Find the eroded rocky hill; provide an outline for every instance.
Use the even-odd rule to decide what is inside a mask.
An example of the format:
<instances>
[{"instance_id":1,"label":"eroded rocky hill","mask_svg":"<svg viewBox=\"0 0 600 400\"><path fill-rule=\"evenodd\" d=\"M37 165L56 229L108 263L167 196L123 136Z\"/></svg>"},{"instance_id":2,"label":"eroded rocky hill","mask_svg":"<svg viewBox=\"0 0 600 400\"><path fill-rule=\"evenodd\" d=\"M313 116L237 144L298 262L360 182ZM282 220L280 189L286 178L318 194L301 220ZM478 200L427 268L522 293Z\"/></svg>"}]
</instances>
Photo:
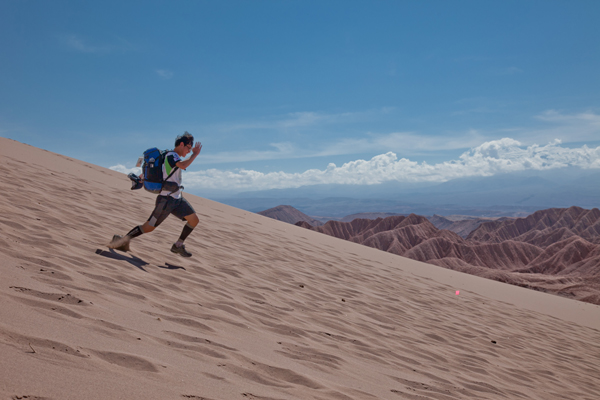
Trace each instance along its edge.
<instances>
[{"instance_id":1,"label":"eroded rocky hill","mask_svg":"<svg viewBox=\"0 0 600 400\"><path fill-rule=\"evenodd\" d=\"M600 305L600 209L571 208L541 210L525 218L486 222L473 231L466 239L451 231L436 228L427 218L413 214L406 216L395 216L373 220L359 219L349 222L329 221L324 226L315 227L301 221L297 225L326 234L413 259L476 275L538 290L546 291Z\"/></svg>"}]
</instances>

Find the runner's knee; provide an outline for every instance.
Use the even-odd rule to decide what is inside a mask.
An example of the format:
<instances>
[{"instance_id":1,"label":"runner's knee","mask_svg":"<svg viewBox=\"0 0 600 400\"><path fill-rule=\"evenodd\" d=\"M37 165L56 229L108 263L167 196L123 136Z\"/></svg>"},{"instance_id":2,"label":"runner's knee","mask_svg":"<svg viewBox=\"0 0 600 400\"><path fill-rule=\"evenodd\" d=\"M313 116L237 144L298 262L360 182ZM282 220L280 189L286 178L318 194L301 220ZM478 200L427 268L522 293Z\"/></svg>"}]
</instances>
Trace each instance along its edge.
<instances>
[{"instance_id":1,"label":"runner's knee","mask_svg":"<svg viewBox=\"0 0 600 400\"><path fill-rule=\"evenodd\" d=\"M199 223L199 219L196 213L190 215L185 217L186 220L191 227L195 227Z\"/></svg>"}]
</instances>

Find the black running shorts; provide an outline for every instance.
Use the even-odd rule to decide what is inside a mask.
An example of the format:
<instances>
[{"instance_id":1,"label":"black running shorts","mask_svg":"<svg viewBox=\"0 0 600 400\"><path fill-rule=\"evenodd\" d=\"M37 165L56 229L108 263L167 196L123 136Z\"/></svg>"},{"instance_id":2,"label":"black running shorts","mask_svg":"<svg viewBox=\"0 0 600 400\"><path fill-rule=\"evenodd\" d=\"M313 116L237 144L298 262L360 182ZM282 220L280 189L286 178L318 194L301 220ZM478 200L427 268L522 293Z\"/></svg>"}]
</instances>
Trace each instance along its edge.
<instances>
[{"instance_id":1,"label":"black running shorts","mask_svg":"<svg viewBox=\"0 0 600 400\"><path fill-rule=\"evenodd\" d=\"M183 196L178 199L175 199L170 196L161 196L157 196L155 208L148 220L151 226L156 227L158 226L171 214L180 219L185 221L185 217L195 213L195 211L191 205Z\"/></svg>"}]
</instances>

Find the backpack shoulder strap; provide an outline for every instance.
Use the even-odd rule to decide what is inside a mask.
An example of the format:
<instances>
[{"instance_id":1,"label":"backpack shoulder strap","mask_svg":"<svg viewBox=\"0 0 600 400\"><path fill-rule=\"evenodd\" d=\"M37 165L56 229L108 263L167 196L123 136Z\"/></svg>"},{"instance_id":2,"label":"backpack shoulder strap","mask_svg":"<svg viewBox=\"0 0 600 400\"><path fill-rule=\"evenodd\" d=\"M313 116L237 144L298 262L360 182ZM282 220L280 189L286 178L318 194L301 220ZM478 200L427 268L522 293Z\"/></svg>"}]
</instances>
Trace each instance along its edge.
<instances>
[{"instance_id":1,"label":"backpack shoulder strap","mask_svg":"<svg viewBox=\"0 0 600 400\"><path fill-rule=\"evenodd\" d=\"M177 169L179 169L176 165L172 170L171 172L164 181L166 181L175 173Z\"/></svg>"},{"instance_id":2,"label":"backpack shoulder strap","mask_svg":"<svg viewBox=\"0 0 600 400\"><path fill-rule=\"evenodd\" d=\"M175 166L167 177L163 181L163 190L166 182L167 184L168 179L180 168L176 166ZM169 162L166 160L166 156L168 152L171 152L168 150L163 150L165 151L161 152L161 156L163 157L163 162ZM170 194L169 195L183 187L178 186L178 189L176 190L172 190Z\"/></svg>"}]
</instances>

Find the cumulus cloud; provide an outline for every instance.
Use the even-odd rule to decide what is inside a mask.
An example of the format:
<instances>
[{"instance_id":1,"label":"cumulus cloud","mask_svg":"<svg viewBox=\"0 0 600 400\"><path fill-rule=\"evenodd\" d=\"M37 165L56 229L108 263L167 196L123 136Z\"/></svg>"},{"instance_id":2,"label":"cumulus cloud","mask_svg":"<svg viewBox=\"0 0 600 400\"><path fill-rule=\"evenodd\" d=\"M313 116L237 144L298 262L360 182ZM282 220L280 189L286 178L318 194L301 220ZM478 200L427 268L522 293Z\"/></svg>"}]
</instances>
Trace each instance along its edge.
<instances>
[{"instance_id":1,"label":"cumulus cloud","mask_svg":"<svg viewBox=\"0 0 600 400\"><path fill-rule=\"evenodd\" d=\"M546 170L573 166L586 169L593 168L600 168L600 147L592 148L585 146L574 148L562 147L560 141L556 140L544 146L537 145L523 146L520 142L510 138L486 142L465 152L457 159L436 164L420 163L404 158L399 159L395 153L391 152L375 156L369 160L357 160L337 166L331 162L324 170L312 169L299 173L272 172L266 173L243 169L232 171L213 169L187 173L185 178L187 187L228 190L259 190L279 188L294 188L307 185L324 184L348 184L369 185L382 183L388 181L413 182L442 182L458 178L477 176L490 176L501 173L529 170Z\"/></svg>"},{"instance_id":2,"label":"cumulus cloud","mask_svg":"<svg viewBox=\"0 0 600 400\"><path fill-rule=\"evenodd\" d=\"M230 170L210 169L186 173L185 182L187 189L210 189L228 191L258 190L292 188L320 184L338 184L371 185L389 181L408 182L443 182L459 178L479 176L492 176L496 174L529 170L548 170L569 167L578 167L584 169L600 168L600 147L592 148L586 146L571 148L563 146L559 139L542 146L537 144L526 146L511 137L498 140L488 141L465 152L457 159L435 164L421 163L398 157L393 151L375 156L369 160L355 160L339 166L331 163L324 169L312 169L299 173L274 172L266 173L246 169ZM124 173L133 172L137 174L141 172L140 168L128 168L122 165L116 165L110 169Z\"/></svg>"}]
</instances>

